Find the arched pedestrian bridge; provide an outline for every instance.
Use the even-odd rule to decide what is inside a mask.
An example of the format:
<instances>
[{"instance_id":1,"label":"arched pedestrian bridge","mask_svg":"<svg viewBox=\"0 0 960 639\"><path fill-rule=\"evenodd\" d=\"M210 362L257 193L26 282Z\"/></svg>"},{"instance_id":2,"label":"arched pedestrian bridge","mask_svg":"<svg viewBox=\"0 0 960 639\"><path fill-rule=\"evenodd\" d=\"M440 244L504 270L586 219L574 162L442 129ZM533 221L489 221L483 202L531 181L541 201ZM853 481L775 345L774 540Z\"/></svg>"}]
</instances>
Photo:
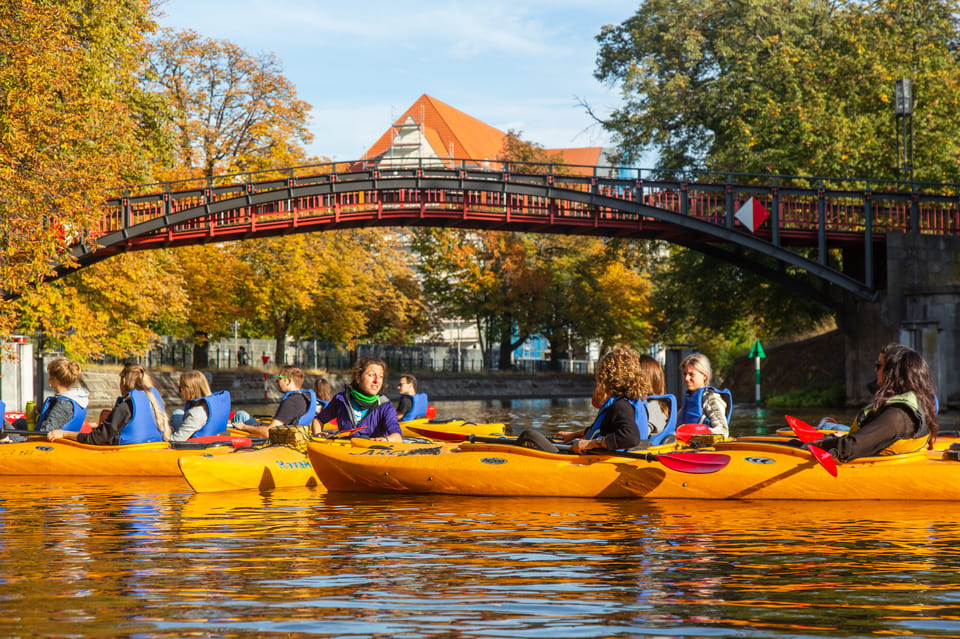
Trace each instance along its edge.
<instances>
[{"instance_id":1,"label":"arched pedestrian bridge","mask_svg":"<svg viewBox=\"0 0 960 639\"><path fill-rule=\"evenodd\" d=\"M805 294L822 295L824 287L811 286L810 281L831 284L864 300L875 300L886 280L884 256L888 234L894 232L951 235L960 234L960 195L890 190L883 183L765 176L701 174L666 179L640 169L598 169L584 166L489 163L462 160L406 162L401 166L366 165L362 162L314 165L127 188L106 203L101 222L71 249L78 265L58 270L58 276L122 252L345 228L377 226L425 226L656 239L683 245L732 262L802 289ZM770 219L753 232L734 217L737 210L751 197L770 211Z\"/></svg>"}]
</instances>

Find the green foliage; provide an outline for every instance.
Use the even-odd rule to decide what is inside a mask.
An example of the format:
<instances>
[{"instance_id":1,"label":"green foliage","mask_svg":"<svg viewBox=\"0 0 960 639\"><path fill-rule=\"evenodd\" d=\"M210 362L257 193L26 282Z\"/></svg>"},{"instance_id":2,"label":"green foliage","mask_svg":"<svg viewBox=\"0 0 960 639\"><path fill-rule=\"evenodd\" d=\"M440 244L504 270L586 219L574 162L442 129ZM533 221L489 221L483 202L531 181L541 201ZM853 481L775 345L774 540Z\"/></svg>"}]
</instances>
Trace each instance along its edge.
<instances>
[{"instance_id":1,"label":"green foliage","mask_svg":"<svg viewBox=\"0 0 960 639\"><path fill-rule=\"evenodd\" d=\"M716 370L721 371L728 367L736 357L748 351L755 340L768 341L802 332L822 322L829 317L829 309L814 300L796 293L785 286L772 282L752 273L694 251L678 247L664 247L654 266L654 295L660 315L660 322L656 325L655 338L662 343L693 343L710 358Z\"/></svg>"},{"instance_id":2,"label":"green foliage","mask_svg":"<svg viewBox=\"0 0 960 639\"><path fill-rule=\"evenodd\" d=\"M918 3L896 0L885 2L752 0L734 3L717 0L648 0L623 24L605 27L597 37L600 47L595 75L602 81L619 84L624 103L605 122L626 158L638 157L650 150L658 150L661 169L701 168L738 172L896 178L897 152L892 98L896 79L912 78L916 97L914 124L916 178L924 180L959 180L960 168L955 161L960 149L960 60L956 54L960 5L953 0Z\"/></svg>"},{"instance_id":3,"label":"green foliage","mask_svg":"<svg viewBox=\"0 0 960 639\"><path fill-rule=\"evenodd\" d=\"M816 385L768 396L763 401L764 406L772 408L787 408L793 410L800 408L826 408L843 407L846 399L846 390L844 384L827 386Z\"/></svg>"}]
</instances>

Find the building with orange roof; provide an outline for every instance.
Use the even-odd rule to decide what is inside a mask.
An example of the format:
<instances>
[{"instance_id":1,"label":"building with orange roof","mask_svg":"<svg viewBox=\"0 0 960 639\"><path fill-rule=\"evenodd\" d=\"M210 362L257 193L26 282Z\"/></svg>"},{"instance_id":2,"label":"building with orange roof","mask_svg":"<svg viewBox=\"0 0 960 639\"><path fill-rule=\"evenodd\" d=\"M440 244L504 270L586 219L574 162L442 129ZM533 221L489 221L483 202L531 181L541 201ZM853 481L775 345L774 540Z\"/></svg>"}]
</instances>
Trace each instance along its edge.
<instances>
[{"instance_id":1,"label":"building with orange roof","mask_svg":"<svg viewBox=\"0 0 960 639\"><path fill-rule=\"evenodd\" d=\"M453 160L495 170L502 154L506 133L444 103L423 93L369 149L358 164L369 168L371 164L381 169L415 166L441 166ZM424 338L421 342L431 342L439 336L439 342L456 346L456 362L454 370L478 370L484 366L478 329L474 322L456 318L442 320L439 335ZM544 149L551 155L562 157L563 163L578 166L574 173L593 175L599 166L607 173L618 170L605 161L603 147L583 147L562 149ZM535 337L530 339L524 348L515 352L514 357L520 360L534 360L543 361L548 342L542 338Z\"/></svg>"},{"instance_id":2,"label":"building with orange roof","mask_svg":"<svg viewBox=\"0 0 960 639\"><path fill-rule=\"evenodd\" d=\"M361 159L366 163L373 162L382 168L408 166L412 163L421 164L441 164L451 160L463 160L494 169L493 165L501 156L506 133L456 109L428 95L422 94L369 149ZM582 173L591 175L596 167L610 167L604 161L604 150L601 146L563 149L545 149L548 153L562 156L565 163L582 166Z\"/></svg>"}]
</instances>

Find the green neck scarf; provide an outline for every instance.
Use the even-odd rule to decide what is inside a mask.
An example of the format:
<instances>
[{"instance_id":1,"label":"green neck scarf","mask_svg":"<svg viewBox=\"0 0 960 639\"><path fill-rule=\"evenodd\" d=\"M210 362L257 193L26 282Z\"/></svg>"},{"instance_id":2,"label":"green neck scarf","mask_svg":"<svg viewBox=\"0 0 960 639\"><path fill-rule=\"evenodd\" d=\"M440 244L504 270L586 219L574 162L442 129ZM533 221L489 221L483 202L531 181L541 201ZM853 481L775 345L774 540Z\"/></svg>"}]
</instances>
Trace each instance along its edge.
<instances>
[{"instance_id":1,"label":"green neck scarf","mask_svg":"<svg viewBox=\"0 0 960 639\"><path fill-rule=\"evenodd\" d=\"M365 410L377 405L379 399L379 395L367 395L359 391L358 389L351 385L349 390L351 398L361 409Z\"/></svg>"}]
</instances>

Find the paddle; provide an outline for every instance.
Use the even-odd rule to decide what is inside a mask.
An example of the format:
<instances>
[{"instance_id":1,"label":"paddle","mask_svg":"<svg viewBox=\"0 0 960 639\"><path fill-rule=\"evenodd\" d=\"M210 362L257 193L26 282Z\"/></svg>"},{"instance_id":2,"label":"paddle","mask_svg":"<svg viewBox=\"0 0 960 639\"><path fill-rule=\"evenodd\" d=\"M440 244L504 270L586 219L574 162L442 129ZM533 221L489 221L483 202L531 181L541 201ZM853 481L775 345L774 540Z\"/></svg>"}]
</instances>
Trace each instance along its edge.
<instances>
[{"instance_id":1,"label":"paddle","mask_svg":"<svg viewBox=\"0 0 960 639\"><path fill-rule=\"evenodd\" d=\"M203 436L191 438L184 441L170 442L171 448L178 449L203 449L220 446L231 446L234 448L251 448L255 446L259 446L269 442L269 438L222 435L213 435L211 436Z\"/></svg>"},{"instance_id":2,"label":"paddle","mask_svg":"<svg viewBox=\"0 0 960 639\"><path fill-rule=\"evenodd\" d=\"M0 435L12 434L30 436L43 437L47 436L45 432L32 430L20 429L8 428L4 428L0 431Z\"/></svg>"},{"instance_id":3,"label":"paddle","mask_svg":"<svg viewBox=\"0 0 960 639\"><path fill-rule=\"evenodd\" d=\"M787 415L785 417L787 422L801 441L807 444L807 448L822 467L833 476L837 477L838 474L835 461L832 455L818 447L809 443L823 438L824 435L819 430L797 418Z\"/></svg>"},{"instance_id":4,"label":"paddle","mask_svg":"<svg viewBox=\"0 0 960 639\"><path fill-rule=\"evenodd\" d=\"M704 474L716 472L727 466L730 460L730 456L725 454L707 453L668 453L660 454L610 450L604 449L591 449L586 453L640 459L650 462L658 462L671 469L680 472L694 474ZM472 443L489 443L519 446L516 439L485 437L470 435L466 439ZM557 445L558 450L570 451L571 447L567 445Z\"/></svg>"},{"instance_id":5,"label":"paddle","mask_svg":"<svg viewBox=\"0 0 960 639\"><path fill-rule=\"evenodd\" d=\"M248 448L268 442L267 438L220 435L212 436L203 436L180 442L170 442L171 448L180 449L202 449L220 446L231 446L235 448ZM0 435L12 434L46 438L47 432L19 429L5 428L0 431Z\"/></svg>"}]
</instances>

